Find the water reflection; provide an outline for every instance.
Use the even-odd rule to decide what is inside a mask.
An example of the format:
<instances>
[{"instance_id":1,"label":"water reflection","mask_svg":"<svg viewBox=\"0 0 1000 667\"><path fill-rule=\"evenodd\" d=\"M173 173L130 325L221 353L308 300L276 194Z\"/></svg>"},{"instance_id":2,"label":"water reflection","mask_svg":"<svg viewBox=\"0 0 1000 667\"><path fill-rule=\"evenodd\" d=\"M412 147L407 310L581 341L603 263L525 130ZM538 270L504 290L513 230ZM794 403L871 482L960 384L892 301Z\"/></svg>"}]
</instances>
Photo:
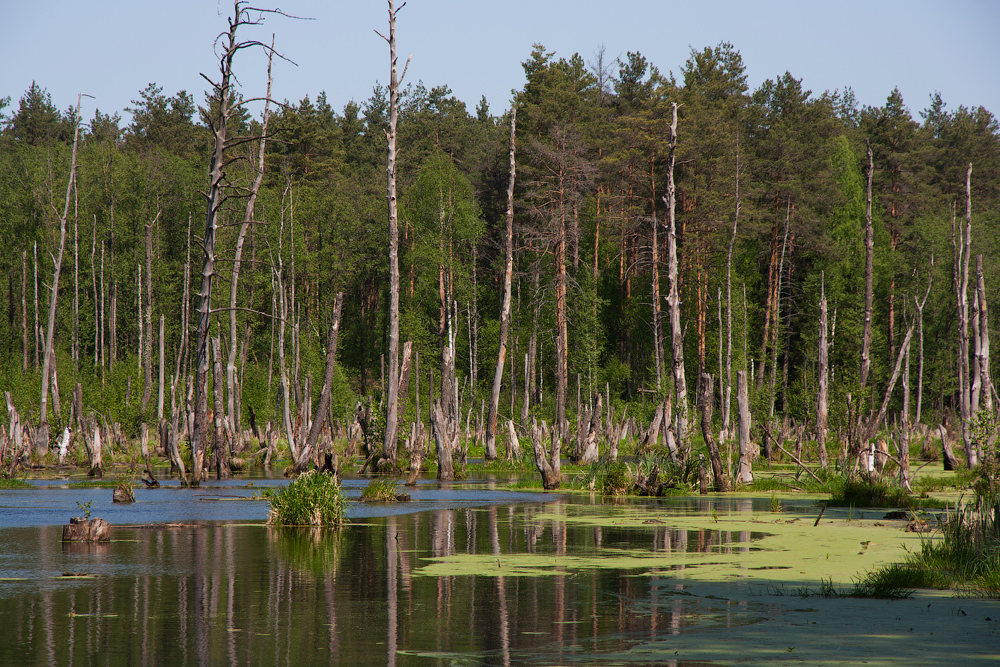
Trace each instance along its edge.
<instances>
[{"instance_id":1,"label":"water reflection","mask_svg":"<svg viewBox=\"0 0 1000 667\"><path fill-rule=\"evenodd\" d=\"M96 547L62 547L58 527L0 529L0 564L6 577L25 577L25 581L0 580L0 620L9 635L0 645L1 665L243 665L247 664L446 665L458 656L476 655L477 663L504 666L534 662L564 663L610 651L622 651L648 637L681 633L708 618L729 623L729 602L693 599L670 578L639 577L614 569L573 570L563 565L564 558L622 550L657 552L714 552L750 549L751 533L710 530L681 530L658 524L630 529L584 525L568 520L580 505L561 501L545 504L460 508L370 519L369 523L349 525L340 536L320 531L279 530L260 525L201 524L192 527L116 528L113 543ZM432 559L462 554L496 557L497 576L424 576L419 570ZM503 575L500 560L513 554L529 554L551 558L556 574L539 578ZM661 571L670 573L685 566L665 560ZM64 577L66 572L88 575L84 578Z\"/></svg>"}]
</instances>

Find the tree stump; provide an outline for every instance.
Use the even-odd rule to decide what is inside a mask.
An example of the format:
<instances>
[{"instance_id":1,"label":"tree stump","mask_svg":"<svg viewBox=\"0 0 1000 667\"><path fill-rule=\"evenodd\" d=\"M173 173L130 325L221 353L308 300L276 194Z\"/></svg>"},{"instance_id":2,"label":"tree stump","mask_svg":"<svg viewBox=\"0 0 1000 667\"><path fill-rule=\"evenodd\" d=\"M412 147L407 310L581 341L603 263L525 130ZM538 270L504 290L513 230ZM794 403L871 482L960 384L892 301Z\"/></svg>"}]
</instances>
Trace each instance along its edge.
<instances>
[{"instance_id":1,"label":"tree stump","mask_svg":"<svg viewBox=\"0 0 1000 667\"><path fill-rule=\"evenodd\" d=\"M98 518L90 519L83 517L72 517L69 524L63 526L62 542L103 542L110 541L111 526L106 520Z\"/></svg>"}]
</instances>

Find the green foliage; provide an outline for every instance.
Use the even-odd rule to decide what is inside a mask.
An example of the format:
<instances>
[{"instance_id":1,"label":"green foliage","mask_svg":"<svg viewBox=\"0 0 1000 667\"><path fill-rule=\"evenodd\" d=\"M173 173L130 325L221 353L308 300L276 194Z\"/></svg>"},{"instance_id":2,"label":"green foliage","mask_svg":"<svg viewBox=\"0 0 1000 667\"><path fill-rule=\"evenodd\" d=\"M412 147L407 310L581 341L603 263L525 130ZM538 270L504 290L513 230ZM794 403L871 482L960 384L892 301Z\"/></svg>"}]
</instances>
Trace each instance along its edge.
<instances>
[{"instance_id":1,"label":"green foliage","mask_svg":"<svg viewBox=\"0 0 1000 667\"><path fill-rule=\"evenodd\" d=\"M76 501L77 506L83 513L85 518L89 520L91 513L91 507L93 501L89 501L85 502Z\"/></svg>"},{"instance_id":2,"label":"green foliage","mask_svg":"<svg viewBox=\"0 0 1000 667\"><path fill-rule=\"evenodd\" d=\"M264 495L269 501L271 505L268 515L268 524L280 526L306 526L339 528L343 525L346 502L335 476L313 470L304 473L295 479L286 487L277 492L268 489Z\"/></svg>"},{"instance_id":3,"label":"green foliage","mask_svg":"<svg viewBox=\"0 0 1000 667\"><path fill-rule=\"evenodd\" d=\"M13 489L32 488L33 485L21 478L16 478L0 477L0 489Z\"/></svg>"}]
</instances>

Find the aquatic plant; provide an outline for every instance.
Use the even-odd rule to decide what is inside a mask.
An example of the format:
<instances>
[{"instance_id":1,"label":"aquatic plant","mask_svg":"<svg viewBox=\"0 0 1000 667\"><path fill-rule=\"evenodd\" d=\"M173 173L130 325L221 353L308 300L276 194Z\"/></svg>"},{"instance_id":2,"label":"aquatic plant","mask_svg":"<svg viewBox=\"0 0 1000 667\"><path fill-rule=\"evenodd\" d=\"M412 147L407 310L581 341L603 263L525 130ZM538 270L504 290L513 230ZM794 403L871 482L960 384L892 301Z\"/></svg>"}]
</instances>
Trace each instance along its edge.
<instances>
[{"instance_id":1,"label":"aquatic plant","mask_svg":"<svg viewBox=\"0 0 1000 667\"><path fill-rule=\"evenodd\" d=\"M269 524L283 526L313 526L338 528L342 526L346 507L346 501L342 494L339 483L333 475L312 470L304 473L295 479L286 487L276 493L270 489L264 493L271 505L267 520Z\"/></svg>"},{"instance_id":2,"label":"aquatic plant","mask_svg":"<svg viewBox=\"0 0 1000 667\"><path fill-rule=\"evenodd\" d=\"M0 489L8 489L31 488L31 484L21 478L0 478Z\"/></svg>"},{"instance_id":3,"label":"aquatic plant","mask_svg":"<svg viewBox=\"0 0 1000 667\"><path fill-rule=\"evenodd\" d=\"M1000 596L1000 496L977 496L975 500L964 505L960 503L941 526L941 539L927 539L922 542L920 551L909 556L905 562L889 565L871 572L856 586L856 590L880 590L893 587L901 588L955 587L969 595L995 597ZM865 597L886 597L872 594Z\"/></svg>"},{"instance_id":4,"label":"aquatic plant","mask_svg":"<svg viewBox=\"0 0 1000 667\"><path fill-rule=\"evenodd\" d=\"M362 491L360 500L364 502L390 502L397 500L396 489L399 481L389 477L379 477L371 480L367 486Z\"/></svg>"}]
</instances>

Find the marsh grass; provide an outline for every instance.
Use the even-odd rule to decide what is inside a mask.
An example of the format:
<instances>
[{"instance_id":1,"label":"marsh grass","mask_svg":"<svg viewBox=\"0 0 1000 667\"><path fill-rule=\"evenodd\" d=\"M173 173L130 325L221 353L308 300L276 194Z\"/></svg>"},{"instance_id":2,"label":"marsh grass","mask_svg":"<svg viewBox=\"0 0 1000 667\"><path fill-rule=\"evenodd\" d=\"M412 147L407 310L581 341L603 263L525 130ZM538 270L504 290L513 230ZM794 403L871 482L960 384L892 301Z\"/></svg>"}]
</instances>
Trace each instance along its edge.
<instances>
[{"instance_id":1,"label":"marsh grass","mask_svg":"<svg viewBox=\"0 0 1000 667\"><path fill-rule=\"evenodd\" d=\"M268 524L282 526L309 526L339 528L343 525L346 504L339 483L333 475L314 471L307 471L294 480L286 487L277 492L268 489L264 494L271 504L268 516Z\"/></svg>"},{"instance_id":2,"label":"marsh grass","mask_svg":"<svg viewBox=\"0 0 1000 667\"><path fill-rule=\"evenodd\" d=\"M978 496L973 502L958 506L948 517L942 526L940 539L925 539L921 544L920 551L909 556L904 563L891 564L868 573L856 586L856 591L867 593L858 597L901 597L882 593L895 590L902 591L919 588L955 588L964 595L995 598L1000 596L1000 496Z\"/></svg>"},{"instance_id":3,"label":"marsh grass","mask_svg":"<svg viewBox=\"0 0 1000 667\"><path fill-rule=\"evenodd\" d=\"M0 478L0 489L13 489L32 488L33 485L21 478Z\"/></svg>"},{"instance_id":4,"label":"marsh grass","mask_svg":"<svg viewBox=\"0 0 1000 667\"><path fill-rule=\"evenodd\" d=\"M367 486L362 491L360 498L362 502L393 502L397 500L396 495L398 480L388 477L378 477L371 480Z\"/></svg>"}]
</instances>

